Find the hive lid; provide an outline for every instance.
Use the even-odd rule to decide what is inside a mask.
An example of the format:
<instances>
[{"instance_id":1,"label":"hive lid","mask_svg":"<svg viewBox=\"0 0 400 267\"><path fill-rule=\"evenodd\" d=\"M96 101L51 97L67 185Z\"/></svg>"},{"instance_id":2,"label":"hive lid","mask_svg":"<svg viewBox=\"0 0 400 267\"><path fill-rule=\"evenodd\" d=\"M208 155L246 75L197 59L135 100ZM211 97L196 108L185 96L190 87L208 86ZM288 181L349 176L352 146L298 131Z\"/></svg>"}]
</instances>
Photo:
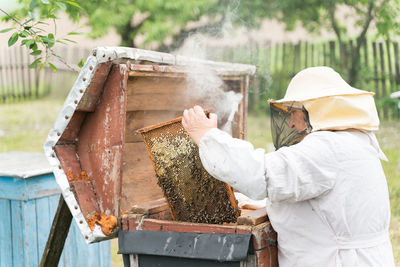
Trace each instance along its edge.
<instances>
[{"instance_id":1,"label":"hive lid","mask_svg":"<svg viewBox=\"0 0 400 267\"><path fill-rule=\"evenodd\" d=\"M10 151L12 152L0 153L0 176L12 177L19 178L23 178L23 179L35 176L51 173L52 169L43 153L14 151Z\"/></svg>"},{"instance_id":2,"label":"hive lid","mask_svg":"<svg viewBox=\"0 0 400 267\"><path fill-rule=\"evenodd\" d=\"M92 50L78 76L44 144L44 151L65 200L81 232L88 243L99 241L114 236L115 232L108 236L98 227L91 230L87 221L88 214L87 210L95 210L110 215L120 213L119 209L122 163L125 117L120 115L125 111L127 95L126 89L130 64L146 64L180 66L193 66L204 65L208 67L218 75L250 75L255 73L255 66L250 65L223 63L189 58L170 54L131 48L117 47L99 47ZM68 177L76 177L73 187L69 181ZM89 169L96 175L81 172ZM90 187L97 187L98 191L94 192ZM75 191L79 190L88 194L80 194ZM110 122L108 125L99 122ZM98 166L98 162L105 163Z\"/></svg>"}]
</instances>

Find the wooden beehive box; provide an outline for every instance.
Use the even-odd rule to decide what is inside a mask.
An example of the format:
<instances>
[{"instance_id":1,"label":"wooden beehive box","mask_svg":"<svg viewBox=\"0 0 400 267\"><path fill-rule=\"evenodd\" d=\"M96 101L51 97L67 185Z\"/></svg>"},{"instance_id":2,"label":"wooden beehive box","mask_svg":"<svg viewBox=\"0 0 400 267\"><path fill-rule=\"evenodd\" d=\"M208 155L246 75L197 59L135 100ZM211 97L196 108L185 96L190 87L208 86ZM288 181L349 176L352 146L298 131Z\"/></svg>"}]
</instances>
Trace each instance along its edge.
<instances>
[{"instance_id":1,"label":"wooden beehive box","mask_svg":"<svg viewBox=\"0 0 400 267\"><path fill-rule=\"evenodd\" d=\"M44 145L45 153L52 167L65 200L84 237L88 243L109 239L116 236L120 226L122 214L130 213L133 206L142 205L164 197L157 183L154 170L141 136L135 130L181 116L184 109L199 104L210 110L218 110L219 106L218 95L205 97L200 94L188 94L193 84L188 79L188 75L204 76L215 75L221 79L222 83L220 87L224 90L242 94L242 98L231 124L233 137L246 138L247 92L251 75L255 73L255 67L250 65L222 63L192 59L168 54L131 48L111 47L95 48L89 56L66 100L64 105Z\"/></svg>"}]
</instances>

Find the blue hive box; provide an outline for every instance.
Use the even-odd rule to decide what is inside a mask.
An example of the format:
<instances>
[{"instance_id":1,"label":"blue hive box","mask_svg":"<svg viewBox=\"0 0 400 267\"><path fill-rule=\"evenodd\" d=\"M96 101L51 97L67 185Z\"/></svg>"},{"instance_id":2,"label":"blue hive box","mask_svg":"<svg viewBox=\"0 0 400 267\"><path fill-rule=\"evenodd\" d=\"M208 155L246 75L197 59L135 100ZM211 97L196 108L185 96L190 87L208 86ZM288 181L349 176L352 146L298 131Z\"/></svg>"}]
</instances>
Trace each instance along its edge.
<instances>
[{"instance_id":1,"label":"blue hive box","mask_svg":"<svg viewBox=\"0 0 400 267\"><path fill-rule=\"evenodd\" d=\"M60 197L60 191L45 157L42 153L16 152L0 153L0 267L38 266L47 240ZM87 245L73 219L60 261L58 266L79 266L86 267L111 266L110 241Z\"/></svg>"}]
</instances>

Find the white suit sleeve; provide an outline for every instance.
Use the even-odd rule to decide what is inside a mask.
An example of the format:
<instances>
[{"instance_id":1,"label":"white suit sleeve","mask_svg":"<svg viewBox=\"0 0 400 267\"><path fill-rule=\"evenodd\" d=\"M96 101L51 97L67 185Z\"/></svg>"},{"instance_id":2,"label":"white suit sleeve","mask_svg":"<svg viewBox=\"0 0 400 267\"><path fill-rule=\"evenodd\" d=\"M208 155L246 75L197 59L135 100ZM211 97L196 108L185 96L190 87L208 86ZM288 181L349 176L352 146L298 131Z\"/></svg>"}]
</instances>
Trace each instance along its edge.
<instances>
[{"instance_id":1,"label":"white suit sleeve","mask_svg":"<svg viewBox=\"0 0 400 267\"><path fill-rule=\"evenodd\" d=\"M253 146L249 142L242 140L233 138L223 131L216 129L212 129L205 134L202 138L199 145L199 152L202 163L204 167L211 175L217 179L227 183L240 192L252 199L262 199L266 197L266 188L264 161L264 157L265 153L263 149L258 149L254 150Z\"/></svg>"},{"instance_id":2,"label":"white suit sleeve","mask_svg":"<svg viewBox=\"0 0 400 267\"><path fill-rule=\"evenodd\" d=\"M200 157L205 168L212 176L231 185L231 186L252 199L260 199L268 197L271 202L279 202L283 201L292 202L305 200L317 197L333 188L340 165L336 154L337 146L330 141L329 134L311 133L298 144L282 148L275 152L265 154L263 149L256 149L247 141L233 138L228 134L217 129L211 129L201 140L199 146Z\"/></svg>"}]
</instances>

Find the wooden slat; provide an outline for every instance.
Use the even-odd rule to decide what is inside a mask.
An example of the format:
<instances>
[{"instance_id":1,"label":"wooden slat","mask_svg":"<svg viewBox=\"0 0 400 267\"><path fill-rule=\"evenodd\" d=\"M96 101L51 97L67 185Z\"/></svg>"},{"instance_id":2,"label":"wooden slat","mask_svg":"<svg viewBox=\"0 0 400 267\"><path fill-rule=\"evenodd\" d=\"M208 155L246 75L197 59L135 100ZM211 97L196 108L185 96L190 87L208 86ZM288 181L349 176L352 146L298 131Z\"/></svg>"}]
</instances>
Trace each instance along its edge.
<instances>
[{"instance_id":1,"label":"wooden slat","mask_svg":"<svg viewBox=\"0 0 400 267\"><path fill-rule=\"evenodd\" d=\"M315 66L315 56L314 52L315 54L314 50L314 46L315 46L312 42L311 47L311 66Z\"/></svg>"},{"instance_id":2,"label":"wooden slat","mask_svg":"<svg viewBox=\"0 0 400 267\"><path fill-rule=\"evenodd\" d=\"M308 47L308 43L306 40L304 47L304 68L307 68L309 64L308 55L309 57L308 49L309 45Z\"/></svg>"},{"instance_id":3,"label":"wooden slat","mask_svg":"<svg viewBox=\"0 0 400 267\"><path fill-rule=\"evenodd\" d=\"M185 79L144 77L132 77L128 79L127 90L127 111L140 111L157 110L155 111L170 110L179 111L183 112L184 109L189 108L197 104L202 104L202 100L197 100L189 95L188 85Z\"/></svg>"},{"instance_id":4,"label":"wooden slat","mask_svg":"<svg viewBox=\"0 0 400 267\"><path fill-rule=\"evenodd\" d=\"M121 211L129 211L133 205L147 202L155 199L159 199L163 197L163 193L157 183L157 179L149 156L143 141L138 143L126 143L125 146L123 160L124 158L123 168L121 202Z\"/></svg>"},{"instance_id":5,"label":"wooden slat","mask_svg":"<svg viewBox=\"0 0 400 267\"><path fill-rule=\"evenodd\" d=\"M25 217L24 224L24 235L25 263L27 266L32 265L36 265L39 263L38 246L37 223L35 204L35 200L31 200L22 202L22 209Z\"/></svg>"},{"instance_id":6,"label":"wooden slat","mask_svg":"<svg viewBox=\"0 0 400 267\"><path fill-rule=\"evenodd\" d=\"M251 212L247 213L246 214L239 217L237 221L237 224L240 225L257 225L261 223L266 221L268 217L267 216L266 210L265 208L261 208Z\"/></svg>"},{"instance_id":7,"label":"wooden slat","mask_svg":"<svg viewBox=\"0 0 400 267\"><path fill-rule=\"evenodd\" d=\"M383 47L383 43L381 41L379 44L379 49L381 68L381 77L382 93L381 97L384 98L387 96L386 81L385 76L386 78L385 64L385 60ZM383 114L385 119L389 118L388 117L388 109L386 105L384 105L383 108Z\"/></svg>"},{"instance_id":8,"label":"wooden slat","mask_svg":"<svg viewBox=\"0 0 400 267\"><path fill-rule=\"evenodd\" d=\"M190 108L197 104L202 104L201 100L192 99L188 101L184 101L182 100L188 97L184 95L162 94L140 94L133 97L128 97L127 102L127 111L147 110L168 110L179 111L183 112L184 109Z\"/></svg>"},{"instance_id":9,"label":"wooden slat","mask_svg":"<svg viewBox=\"0 0 400 267\"><path fill-rule=\"evenodd\" d=\"M133 205L131 209L131 213L140 214L153 214L158 213L163 211L168 210L168 205L164 197L160 199L156 200L140 204Z\"/></svg>"},{"instance_id":10,"label":"wooden slat","mask_svg":"<svg viewBox=\"0 0 400 267\"><path fill-rule=\"evenodd\" d=\"M133 95L144 94L180 94L184 93L187 89L187 82L185 78L170 78L162 77L164 78L154 77L129 77L127 87L127 93L128 97Z\"/></svg>"},{"instance_id":11,"label":"wooden slat","mask_svg":"<svg viewBox=\"0 0 400 267\"><path fill-rule=\"evenodd\" d=\"M4 103L6 99L6 83L7 85L6 78L6 70L5 66L6 62L3 60L5 59L4 52L4 47L2 50L0 47L0 74L1 98Z\"/></svg>"},{"instance_id":12,"label":"wooden slat","mask_svg":"<svg viewBox=\"0 0 400 267\"><path fill-rule=\"evenodd\" d=\"M333 67L335 66L335 57L336 59L335 50L335 41L330 41L329 44L329 52L330 62L330 66Z\"/></svg>"},{"instance_id":13,"label":"wooden slat","mask_svg":"<svg viewBox=\"0 0 400 267\"><path fill-rule=\"evenodd\" d=\"M12 235L12 248L13 246L12 255L13 263L19 263L23 258L24 260L24 252L25 248L24 243L24 235L23 230L25 217L22 210L22 201L15 200L11 200L11 205Z\"/></svg>"},{"instance_id":14,"label":"wooden slat","mask_svg":"<svg viewBox=\"0 0 400 267\"><path fill-rule=\"evenodd\" d=\"M50 209L49 202L50 198L48 197L44 197L36 199L36 222L37 226L38 244L38 248L39 258L43 253L44 251L51 226L51 220L53 217L53 213L50 213Z\"/></svg>"},{"instance_id":15,"label":"wooden slat","mask_svg":"<svg viewBox=\"0 0 400 267\"><path fill-rule=\"evenodd\" d=\"M377 99L381 98L380 97L379 83L378 74L378 62L377 47L377 43L375 42L372 43L373 53L373 60L372 60L374 63L374 74L375 90L375 94ZM379 110L378 111L379 113Z\"/></svg>"},{"instance_id":16,"label":"wooden slat","mask_svg":"<svg viewBox=\"0 0 400 267\"><path fill-rule=\"evenodd\" d=\"M12 255L12 233L11 208L11 201L7 199L0 199L0 213L2 217L0 224L0 266L13 266Z\"/></svg>"},{"instance_id":17,"label":"wooden slat","mask_svg":"<svg viewBox=\"0 0 400 267\"><path fill-rule=\"evenodd\" d=\"M395 62L395 70L396 84L399 85L400 83L400 71L399 62L400 60L399 55L398 42L394 42L394 46Z\"/></svg>"},{"instance_id":18,"label":"wooden slat","mask_svg":"<svg viewBox=\"0 0 400 267\"><path fill-rule=\"evenodd\" d=\"M140 142L144 140L141 135L136 133L136 130L140 129L147 126L157 124L162 122L171 120L177 117L182 116L182 111L158 110L153 110L145 111L142 110L138 111L128 111L126 114L126 125L125 138L125 142L129 143L132 142Z\"/></svg>"},{"instance_id":19,"label":"wooden slat","mask_svg":"<svg viewBox=\"0 0 400 267\"><path fill-rule=\"evenodd\" d=\"M394 88L395 82L392 67L392 62L391 47L391 43L388 38L386 41L386 51L388 63L388 73L389 77L387 79L389 83L389 88Z\"/></svg>"}]
</instances>

